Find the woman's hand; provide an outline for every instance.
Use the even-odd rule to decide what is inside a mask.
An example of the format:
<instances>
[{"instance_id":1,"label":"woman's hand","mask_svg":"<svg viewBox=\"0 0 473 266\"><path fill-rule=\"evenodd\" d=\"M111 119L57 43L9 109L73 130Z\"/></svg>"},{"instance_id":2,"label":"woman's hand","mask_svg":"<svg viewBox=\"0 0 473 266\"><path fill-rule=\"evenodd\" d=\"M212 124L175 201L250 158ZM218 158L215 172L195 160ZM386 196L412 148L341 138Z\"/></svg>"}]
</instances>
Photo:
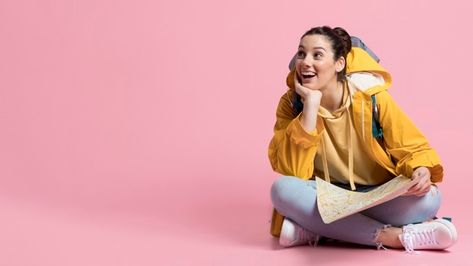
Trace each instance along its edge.
<instances>
[{"instance_id":1,"label":"woman's hand","mask_svg":"<svg viewBox=\"0 0 473 266\"><path fill-rule=\"evenodd\" d=\"M404 195L407 196L409 195L422 196L429 192L432 184L431 179L431 174L428 168L426 167L419 167L414 170L414 171L411 178L417 181L416 184L411 187Z\"/></svg>"},{"instance_id":2,"label":"woman's hand","mask_svg":"<svg viewBox=\"0 0 473 266\"><path fill-rule=\"evenodd\" d=\"M319 104L322 97L322 92L318 90L313 90L303 86L299 81L297 77L297 73L294 74L294 79L295 89L296 93L301 96L301 99L304 104L308 103Z\"/></svg>"},{"instance_id":3,"label":"woman's hand","mask_svg":"<svg viewBox=\"0 0 473 266\"><path fill-rule=\"evenodd\" d=\"M317 113L319 108L322 96L322 92L318 90L312 90L306 87L302 86L299 82L297 78L297 73L295 73L294 78L295 90L297 94L299 94L304 105L300 118L301 126L308 132L313 132L316 128Z\"/></svg>"}]
</instances>

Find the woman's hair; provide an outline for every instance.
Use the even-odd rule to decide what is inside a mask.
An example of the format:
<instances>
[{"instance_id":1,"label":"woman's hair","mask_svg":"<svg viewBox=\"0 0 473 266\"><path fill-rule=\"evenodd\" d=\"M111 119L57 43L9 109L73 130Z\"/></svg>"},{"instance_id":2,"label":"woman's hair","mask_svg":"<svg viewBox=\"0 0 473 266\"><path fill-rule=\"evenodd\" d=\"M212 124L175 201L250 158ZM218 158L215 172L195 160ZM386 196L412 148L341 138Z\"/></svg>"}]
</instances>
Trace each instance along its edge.
<instances>
[{"instance_id":1,"label":"woman's hair","mask_svg":"<svg viewBox=\"0 0 473 266\"><path fill-rule=\"evenodd\" d=\"M344 28L338 27L332 28L328 26L323 26L321 27L316 27L312 28L306 32L301 36L301 39L309 35L316 35L314 34L322 35L327 37L331 44L334 55L333 59L336 61L342 56L345 60L345 65L342 71L337 74L337 81L346 81L346 75L347 55L350 51L352 47L351 37ZM293 100L293 108L296 115L302 112L303 106L300 96L295 92Z\"/></svg>"}]
</instances>

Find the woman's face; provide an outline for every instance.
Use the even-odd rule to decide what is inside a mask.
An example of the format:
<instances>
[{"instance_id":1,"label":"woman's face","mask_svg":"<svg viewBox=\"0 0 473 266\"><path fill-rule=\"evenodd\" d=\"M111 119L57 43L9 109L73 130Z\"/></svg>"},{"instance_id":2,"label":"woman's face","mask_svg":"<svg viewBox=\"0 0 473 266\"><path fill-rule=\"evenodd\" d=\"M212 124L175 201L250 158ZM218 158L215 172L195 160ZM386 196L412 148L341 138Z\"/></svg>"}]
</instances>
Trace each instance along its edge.
<instances>
[{"instance_id":1,"label":"woman's face","mask_svg":"<svg viewBox=\"0 0 473 266\"><path fill-rule=\"evenodd\" d=\"M314 34L316 35L309 35L305 36L301 39L296 58L296 63L295 63L297 75L302 85L313 90L324 90L328 84L336 83L337 79L337 72L343 70L345 62L343 57L336 61L334 59L334 51L333 53L330 40L324 35Z\"/></svg>"}]
</instances>

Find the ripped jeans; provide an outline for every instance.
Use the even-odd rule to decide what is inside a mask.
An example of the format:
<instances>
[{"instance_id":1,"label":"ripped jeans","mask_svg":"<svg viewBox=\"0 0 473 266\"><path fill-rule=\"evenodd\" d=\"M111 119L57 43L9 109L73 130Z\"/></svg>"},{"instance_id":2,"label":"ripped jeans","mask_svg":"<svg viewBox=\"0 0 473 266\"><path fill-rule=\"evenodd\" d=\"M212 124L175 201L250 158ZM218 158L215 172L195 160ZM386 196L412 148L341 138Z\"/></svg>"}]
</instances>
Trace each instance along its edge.
<instances>
[{"instance_id":1,"label":"ripped jeans","mask_svg":"<svg viewBox=\"0 0 473 266\"><path fill-rule=\"evenodd\" d=\"M309 231L325 237L364 245L380 247L381 243L375 243L380 230L392 226L400 227L412 223L417 223L426 221L435 217L440 206L441 200L441 196L440 192L436 186L432 186L429 192L423 196L401 196L381 204L338 220L329 224L324 223L319 213L316 201L316 180L303 180L299 178L291 176L282 176L275 181L271 187L271 199L274 207L278 212ZM363 186L357 185L357 191L366 192L377 186Z\"/></svg>"}]
</instances>

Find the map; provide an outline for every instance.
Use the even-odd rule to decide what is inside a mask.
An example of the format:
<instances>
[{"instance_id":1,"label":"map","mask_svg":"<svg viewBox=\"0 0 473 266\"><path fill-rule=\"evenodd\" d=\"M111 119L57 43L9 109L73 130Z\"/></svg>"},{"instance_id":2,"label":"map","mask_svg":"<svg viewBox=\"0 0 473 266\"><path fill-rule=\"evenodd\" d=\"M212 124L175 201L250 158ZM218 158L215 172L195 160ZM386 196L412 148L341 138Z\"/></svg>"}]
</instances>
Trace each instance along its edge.
<instances>
[{"instance_id":1,"label":"map","mask_svg":"<svg viewBox=\"0 0 473 266\"><path fill-rule=\"evenodd\" d=\"M366 192L357 192L341 188L326 181L320 178L316 178L317 196L317 203L320 214L324 223L328 224L334 221L377 205L395 198L405 193L416 181L401 175L400 175L370 191Z\"/></svg>"}]
</instances>

